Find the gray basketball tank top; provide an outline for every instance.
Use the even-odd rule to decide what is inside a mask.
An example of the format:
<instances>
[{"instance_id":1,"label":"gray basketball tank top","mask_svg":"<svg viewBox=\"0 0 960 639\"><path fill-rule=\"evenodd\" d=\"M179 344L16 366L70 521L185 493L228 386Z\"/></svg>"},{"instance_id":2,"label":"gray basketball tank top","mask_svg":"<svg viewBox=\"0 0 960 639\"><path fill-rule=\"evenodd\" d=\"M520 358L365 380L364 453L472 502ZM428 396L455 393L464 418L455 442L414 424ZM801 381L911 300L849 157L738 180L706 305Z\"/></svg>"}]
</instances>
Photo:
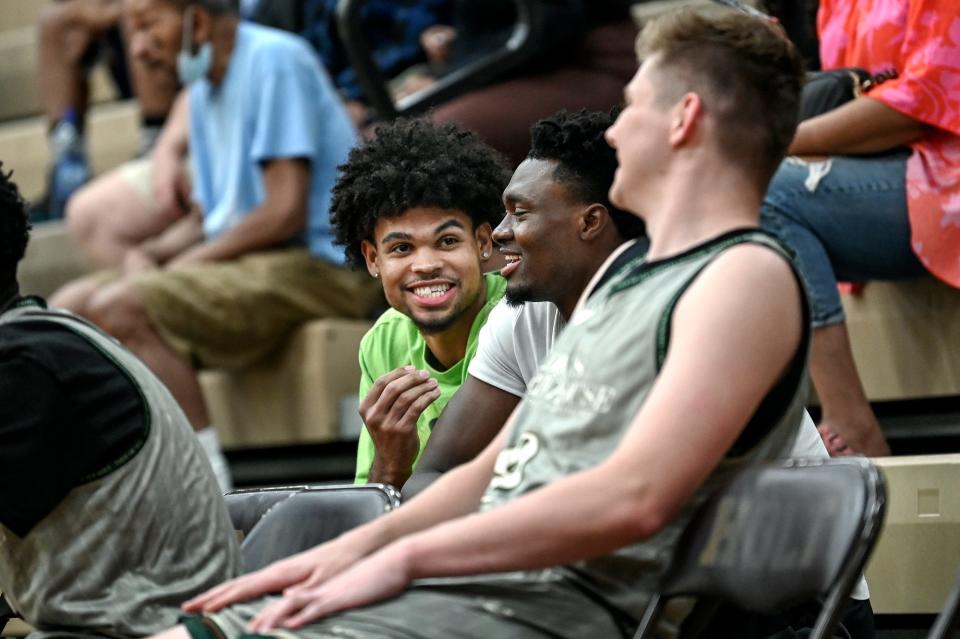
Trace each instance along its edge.
<instances>
[{"instance_id":1,"label":"gray basketball tank top","mask_svg":"<svg viewBox=\"0 0 960 639\"><path fill-rule=\"evenodd\" d=\"M771 236L757 230L730 232L674 257L646 264L640 259L626 266L591 297L573 317L533 379L520 406L507 444L497 459L494 476L483 498L482 509L489 509L567 475L596 466L616 449L623 435L649 394L667 350L672 310L687 287L710 262L730 247L745 243L764 245L789 260L788 253ZM604 557L554 569L526 573L528 579L538 579L569 578L616 610L638 620L679 534L696 506L726 477L747 465L782 457L791 446L802 418L806 391L806 341L796 359L804 369L783 414L753 447L736 457L728 455L676 518L652 538Z\"/></svg>"},{"instance_id":2,"label":"gray basketball tank top","mask_svg":"<svg viewBox=\"0 0 960 639\"><path fill-rule=\"evenodd\" d=\"M71 314L22 305L0 315L0 325L24 321L56 322L89 342L133 381L143 398L150 427L143 444L90 481L76 487L22 539L0 524L0 589L20 613L40 630L62 637L65 629L78 629L69 636L94 635L129 637L150 635L176 624L181 602L237 574L240 554L227 510L207 460L182 411L165 386L131 353L93 326Z\"/></svg>"}]
</instances>

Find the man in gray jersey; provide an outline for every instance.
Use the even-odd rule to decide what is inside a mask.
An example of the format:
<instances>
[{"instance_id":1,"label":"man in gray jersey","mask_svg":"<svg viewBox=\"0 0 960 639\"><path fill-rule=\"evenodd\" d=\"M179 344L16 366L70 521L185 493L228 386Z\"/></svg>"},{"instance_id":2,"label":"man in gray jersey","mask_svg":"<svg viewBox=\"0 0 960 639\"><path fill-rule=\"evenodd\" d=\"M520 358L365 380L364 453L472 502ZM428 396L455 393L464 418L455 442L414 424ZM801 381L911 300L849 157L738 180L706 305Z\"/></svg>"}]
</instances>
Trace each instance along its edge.
<instances>
[{"instance_id":1,"label":"man in gray jersey","mask_svg":"<svg viewBox=\"0 0 960 639\"><path fill-rule=\"evenodd\" d=\"M603 141L604 132L614 123L611 114L584 111L576 114L561 113L536 123L531 130L531 149L526 160L518 167L504 194L505 216L493 235L514 266L502 272L508 279L507 298L493 309L480 333L476 354L471 362L467 379L444 409L416 469L403 490L406 500L421 491L445 472L476 457L503 427L503 422L521 400L541 363L566 325L581 294L598 288L628 261L647 252L646 237L622 243L626 238L643 234L639 219L618 209L606 199L617 165L614 150ZM843 620L853 639L874 636L867 584L862 577L854 591L851 611ZM796 458L826 458L828 454L814 423L806 413L789 456ZM789 617L798 627L806 621L801 614Z\"/></svg>"},{"instance_id":2,"label":"man in gray jersey","mask_svg":"<svg viewBox=\"0 0 960 639\"><path fill-rule=\"evenodd\" d=\"M187 610L207 613L188 626L172 629L164 638L255 633L305 637L569 637L625 635L634 626L693 507L722 480L743 466L782 456L792 444L803 415L805 364L809 339L806 306L796 274L776 241L756 229L760 199L793 134L802 73L797 52L766 24L739 14L715 12L708 16L683 11L649 24L640 40L643 64L627 90L628 106L608 134L620 162L610 200L644 219L651 241L648 258L630 261L574 314L501 434L475 459L451 471L403 507L336 540L226 584L188 602ZM282 597L241 604L235 602L282 590Z\"/></svg>"},{"instance_id":3,"label":"man in gray jersey","mask_svg":"<svg viewBox=\"0 0 960 639\"><path fill-rule=\"evenodd\" d=\"M170 625L178 618L178 603L238 573L239 554L229 516L210 467L184 415L168 391L138 359L92 325L68 313L47 310L41 299L20 297L16 277L17 262L23 257L29 229L23 201L9 177L0 170L0 589L16 611L38 631L30 637L141 637Z\"/></svg>"}]
</instances>

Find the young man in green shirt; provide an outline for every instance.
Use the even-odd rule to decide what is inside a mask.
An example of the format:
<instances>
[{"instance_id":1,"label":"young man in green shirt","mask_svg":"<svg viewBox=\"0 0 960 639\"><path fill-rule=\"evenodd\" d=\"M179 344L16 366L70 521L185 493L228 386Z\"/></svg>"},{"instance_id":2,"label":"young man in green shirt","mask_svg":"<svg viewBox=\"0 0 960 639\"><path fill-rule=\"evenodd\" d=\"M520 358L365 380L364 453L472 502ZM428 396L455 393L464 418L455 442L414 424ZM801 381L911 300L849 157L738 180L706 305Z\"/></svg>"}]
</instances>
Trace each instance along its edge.
<instances>
[{"instance_id":1,"label":"young man in green shirt","mask_svg":"<svg viewBox=\"0 0 960 639\"><path fill-rule=\"evenodd\" d=\"M375 139L351 152L333 192L331 216L338 243L344 245L348 261L381 280L389 308L362 340L359 356L361 370L360 411L364 424L358 447L356 483L377 482L401 486L408 478L445 404L466 378L468 364L476 350L477 335L489 312L503 297L506 281L497 274L483 275L484 264L492 255L492 228L503 215L500 195L510 176L500 157L475 137L451 125L439 126L423 121L407 120L379 128Z\"/></svg>"}]
</instances>

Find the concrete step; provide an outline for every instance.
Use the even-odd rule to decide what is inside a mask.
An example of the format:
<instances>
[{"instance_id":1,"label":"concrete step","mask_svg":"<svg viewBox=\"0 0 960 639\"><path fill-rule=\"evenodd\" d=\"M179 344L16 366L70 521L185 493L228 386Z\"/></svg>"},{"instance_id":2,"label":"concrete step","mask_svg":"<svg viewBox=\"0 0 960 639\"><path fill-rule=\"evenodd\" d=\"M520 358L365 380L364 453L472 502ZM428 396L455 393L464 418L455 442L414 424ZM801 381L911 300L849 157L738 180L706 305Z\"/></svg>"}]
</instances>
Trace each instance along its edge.
<instances>
[{"instance_id":1,"label":"concrete step","mask_svg":"<svg viewBox=\"0 0 960 639\"><path fill-rule=\"evenodd\" d=\"M41 116L0 124L0 158L6 170L13 169L22 194L29 200L39 197L45 189L49 160L47 140L47 125ZM105 104L94 107L88 117L87 143L94 173L99 174L134 157L137 151L139 118L136 102L131 101Z\"/></svg>"},{"instance_id":2,"label":"concrete step","mask_svg":"<svg viewBox=\"0 0 960 639\"><path fill-rule=\"evenodd\" d=\"M0 0L0 32L35 25L40 14L44 6L50 3L49 1L41 0Z\"/></svg>"},{"instance_id":3,"label":"concrete step","mask_svg":"<svg viewBox=\"0 0 960 639\"><path fill-rule=\"evenodd\" d=\"M38 65L37 34L36 26L32 24L0 31L0 84L3 88L0 98L0 121L40 114L42 111L37 83ZM116 99L117 93L105 65L99 64L92 69L90 77L90 94L92 103L100 103ZM21 4L10 0L0 0L0 7L7 9L6 3Z\"/></svg>"}]
</instances>

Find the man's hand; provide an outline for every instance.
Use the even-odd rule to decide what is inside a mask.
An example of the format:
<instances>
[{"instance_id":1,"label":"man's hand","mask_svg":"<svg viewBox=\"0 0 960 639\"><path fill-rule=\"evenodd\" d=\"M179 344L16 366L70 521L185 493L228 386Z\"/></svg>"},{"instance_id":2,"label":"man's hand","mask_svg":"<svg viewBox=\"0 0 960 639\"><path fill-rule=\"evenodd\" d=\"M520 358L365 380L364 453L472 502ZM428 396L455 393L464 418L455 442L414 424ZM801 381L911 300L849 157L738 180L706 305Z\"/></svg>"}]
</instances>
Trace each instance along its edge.
<instances>
[{"instance_id":1,"label":"man's hand","mask_svg":"<svg viewBox=\"0 0 960 639\"><path fill-rule=\"evenodd\" d=\"M264 608L250 623L248 628L250 632L259 633L276 628L296 628L336 612L371 604L398 595L409 585L411 578L407 558L406 543L400 542L391 545L317 586L307 587L299 586L285 589L283 598Z\"/></svg>"},{"instance_id":2,"label":"man's hand","mask_svg":"<svg viewBox=\"0 0 960 639\"><path fill-rule=\"evenodd\" d=\"M225 582L185 602L182 607L187 613L214 612L232 604L272 593L280 592L295 586L302 589L314 588L358 561L368 552L354 537L343 536L334 540L276 562L260 570Z\"/></svg>"},{"instance_id":3,"label":"man's hand","mask_svg":"<svg viewBox=\"0 0 960 639\"><path fill-rule=\"evenodd\" d=\"M360 404L359 413L374 443L376 450L374 464L369 477L370 482L402 486L411 473L419 448L419 438L417 432L417 421L425 409L440 396L439 384L425 371L418 371L412 365L394 370L378 378Z\"/></svg>"}]
</instances>

